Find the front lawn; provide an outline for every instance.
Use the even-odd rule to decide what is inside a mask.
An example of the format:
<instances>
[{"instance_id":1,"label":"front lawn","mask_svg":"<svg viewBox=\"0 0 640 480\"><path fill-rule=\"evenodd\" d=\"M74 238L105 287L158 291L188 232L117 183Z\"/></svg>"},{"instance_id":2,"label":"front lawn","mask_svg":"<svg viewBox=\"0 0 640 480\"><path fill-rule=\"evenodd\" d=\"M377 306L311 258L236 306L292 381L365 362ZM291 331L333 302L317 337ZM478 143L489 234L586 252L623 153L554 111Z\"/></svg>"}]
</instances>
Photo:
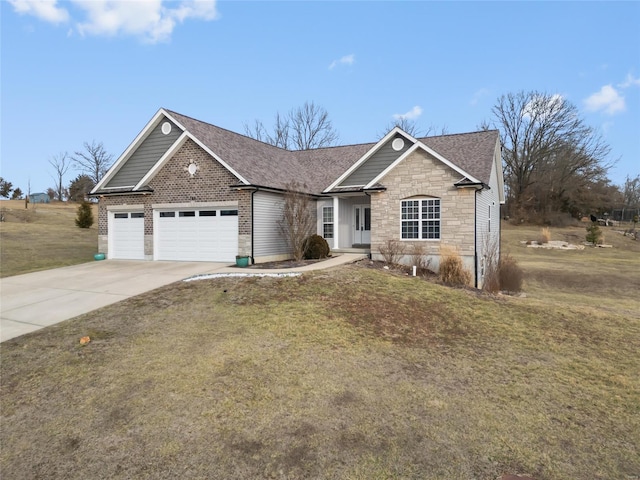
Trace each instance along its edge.
<instances>
[{"instance_id":1,"label":"front lawn","mask_svg":"<svg viewBox=\"0 0 640 480\"><path fill-rule=\"evenodd\" d=\"M640 477L640 317L628 313L629 302L620 311L590 303L564 303L558 297L546 303L540 283L528 298L494 297L469 290L452 289L418 279L369 268L367 262L292 278L228 278L175 284L2 344L2 417L0 466L3 478L161 478L252 479L261 478L430 479L495 479L504 474L528 474L539 480L576 478L603 479L634 479ZM83 348L78 341L87 334L93 340ZM512 254L543 255L519 250L514 244Z\"/></svg>"}]
</instances>

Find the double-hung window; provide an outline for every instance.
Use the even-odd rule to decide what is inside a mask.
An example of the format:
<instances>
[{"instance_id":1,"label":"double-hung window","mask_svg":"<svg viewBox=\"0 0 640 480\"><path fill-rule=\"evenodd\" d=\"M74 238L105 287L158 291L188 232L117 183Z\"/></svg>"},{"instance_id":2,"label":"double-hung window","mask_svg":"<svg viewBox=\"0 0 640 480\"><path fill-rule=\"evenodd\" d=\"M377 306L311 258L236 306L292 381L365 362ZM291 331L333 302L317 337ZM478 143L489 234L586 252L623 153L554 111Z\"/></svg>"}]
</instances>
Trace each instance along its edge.
<instances>
[{"instance_id":1,"label":"double-hung window","mask_svg":"<svg viewBox=\"0 0 640 480\"><path fill-rule=\"evenodd\" d=\"M409 240L411 239L422 240L439 240L441 220L440 215L440 199L436 198L428 198L426 199L419 199L403 200L401 203L401 238Z\"/></svg>"},{"instance_id":2,"label":"double-hung window","mask_svg":"<svg viewBox=\"0 0 640 480\"><path fill-rule=\"evenodd\" d=\"M322 225L323 237L326 239L330 239L334 238L334 229L333 206L325 206L322 210Z\"/></svg>"}]
</instances>

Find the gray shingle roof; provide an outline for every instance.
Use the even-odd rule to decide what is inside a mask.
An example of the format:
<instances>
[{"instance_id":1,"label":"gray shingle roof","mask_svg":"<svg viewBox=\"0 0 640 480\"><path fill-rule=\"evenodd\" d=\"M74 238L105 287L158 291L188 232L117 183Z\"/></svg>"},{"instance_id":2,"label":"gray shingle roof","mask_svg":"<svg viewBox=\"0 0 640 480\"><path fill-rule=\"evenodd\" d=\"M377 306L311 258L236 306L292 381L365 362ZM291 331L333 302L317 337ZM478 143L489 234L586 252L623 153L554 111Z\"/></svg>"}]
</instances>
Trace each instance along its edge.
<instances>
[{"instance_id":1,"label":"gray shingle roof","mask_svg":"<svg viewBox=\"0 0 640 480\"><path fill-rule=\"evenodd\" d=\"M496 143L499 138L499 134L498 130L488 130L469 133L455 134L421 138L419 140L427 146L441 155L445 158L482 182L489 184Z\"/></svg>"},{"instance_id":2,"label":"gray shingle roof","mask_svg":"<svg viewBox=\"0 0 640 480\"><path fill-rule=\"evenodd\" d=\"M325 189L376 144L373 143L331 147L302 151L289 151L264 143L243 135L164 109L193 135L252 185L283 189L293 182L306 185L305 192L319 194ZM497 130L435 137L427 137L419 140L453 163L485 183L489 182L495 144L498 134Z\"/></svg>"}]
</instances>

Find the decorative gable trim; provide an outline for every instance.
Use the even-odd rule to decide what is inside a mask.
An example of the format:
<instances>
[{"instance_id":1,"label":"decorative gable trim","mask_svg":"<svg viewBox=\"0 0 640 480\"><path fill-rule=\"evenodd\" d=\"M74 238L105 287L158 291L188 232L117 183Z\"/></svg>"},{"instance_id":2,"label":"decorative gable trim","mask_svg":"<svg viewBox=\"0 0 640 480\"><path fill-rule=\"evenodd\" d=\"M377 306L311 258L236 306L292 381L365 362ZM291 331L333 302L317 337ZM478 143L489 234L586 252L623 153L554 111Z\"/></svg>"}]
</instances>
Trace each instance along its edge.
<instances>
[{"instance_id":1,"label":"decorative gable trim","mask_svg":"<svg viewBox=\"0 0 640 480\"><path fill-rule=\"evenodd\" d=\"M156 113L143 129L117 160L93 189L90 193L94 193L99 190L110 181L121 168L149 134L158 125L165 114L164 109L159 109ZM183 131L184 127L180 126ZM178 126L178 122L174 122Z\"/></svg>"},{"instance_id":2,"label":"decorative gable trim","mask_svg":"<svg viewBox=\"0 0 640 480\"><path fill-rule=\"evenodd\" d=\"M338 186L356 170L379 150L392 138L397 134L400 134L414 144L418 141L398 127L395 127L388 133L369 150L361 158L342 174L339 178L323 191L323 193L327 193ZM369 183L369 186L378 182L374 181Z\"/></svg>"},{"instance_id":3,"label":"decorative gable trim","mask_svg":"<svg viewBox=\"0 0 640 480\"><path fill-rule=\"evenodd\" d=\"M144 186L153 178L166 163L184 144L189 137L186 131L183 131L182 135L178 138L170 148L166 151L156 163L135 186L133 189L135 191Z\"/></svg>"},{"instance_id":4,"label":"decorative gable trim","mask_svg":"<svg viewBox=\"0 0 640 480\"><path fill-rule=\"evenodd\" d=\"M394 162L364 187L365 189L370 188L374 185L380 182L382 178L383 178L401 162L418 149L421 149L434 157L460 174L471 182L481 184L479 180L445 158L421 142L416 140L416 143L410 148Z\"/></svg>"},{"instance_id":5,"label":"decorative gable trim","mask_svg":"<svg viewBox=\"0 0 640 480\"><path fill-rule=\"evenodd\" d=\"M109 190L104 188L114 177L148 136L152 130L156 128L163 118L171 120L183 133L179 138L137 184L133 187L133 191L137 191L156 175L159 170L166 162L189 137L192 140L231 173L241 182L248 185L250 183L245 179L191 133L165 109L161 108L156 113L143 129L136 137L96 186L92 189L91 194L103 190Z\"/></svg>"},{"instance_id":6,"label":"decorative gable trim","mask_svg":"<svg viewBox=\"0 0 640 480\"><path fill-rule=\"evenodd\" d=\"M241 182L246 185L251 184L246 179L235 170L231 167L212 151L202 142L196 137L192 134L176 119L164 110L162 110L167 117L182 129L189 138L193 141L201 148L210 155L218 162Z\"/></svg>"}]
</instances>

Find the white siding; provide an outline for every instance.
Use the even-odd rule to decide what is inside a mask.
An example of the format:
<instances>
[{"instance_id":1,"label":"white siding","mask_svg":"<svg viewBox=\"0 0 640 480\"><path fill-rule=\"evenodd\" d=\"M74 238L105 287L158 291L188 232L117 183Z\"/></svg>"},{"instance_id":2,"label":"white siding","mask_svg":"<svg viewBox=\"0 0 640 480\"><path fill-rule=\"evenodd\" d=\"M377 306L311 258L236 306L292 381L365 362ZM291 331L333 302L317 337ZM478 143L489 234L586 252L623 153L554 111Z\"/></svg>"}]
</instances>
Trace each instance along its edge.
<instances>
[{"instance_id":1,"label":"white siding","mask_svg":"<svg viewBox=\"0 0 640 480\"><path fill-rule=\"evenodd\" d=\"M477 262L477 269L478 287L481 288L483 281L483 261L488 254L488 249L495 248L499 259L500 236L500 197L499 190L498 173L496 169L496 163L494 162L489 183L490 189L485 189L478 192L476 200L476 236Z\"/></svg>"},{"instance_id":2,"label":"white siding","mask_svg":"<svg viewBox=\"0 0 640 480\"><path fill-rule=\"evenodd\" d=\"M280 233L278 222L281 220L284 201L284 196L280 194L259 191L254 194L253 213L254 257L260 257L274 255L278 255L290 253L290 249L286 245L285 241Z\"/></svg>"}]
</instances>

